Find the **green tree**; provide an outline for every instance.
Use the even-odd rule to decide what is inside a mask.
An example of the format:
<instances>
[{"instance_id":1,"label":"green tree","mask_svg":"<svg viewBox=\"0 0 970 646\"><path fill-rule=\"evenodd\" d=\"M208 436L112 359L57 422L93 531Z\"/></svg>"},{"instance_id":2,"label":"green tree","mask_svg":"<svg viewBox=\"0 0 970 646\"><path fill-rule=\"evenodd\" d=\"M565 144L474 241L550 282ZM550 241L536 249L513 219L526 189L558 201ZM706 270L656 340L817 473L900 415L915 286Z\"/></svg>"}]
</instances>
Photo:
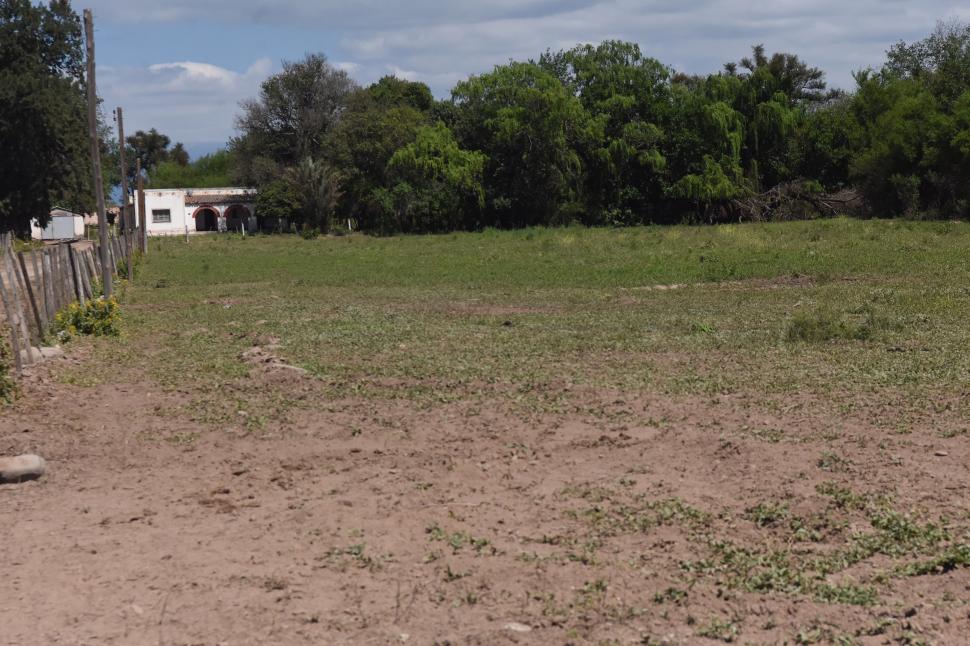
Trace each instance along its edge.
<instances>
[{"instance_id":1,"label":"green tree","mask_svg":"<svg viewBox=\"0 0 970 646\"><path fill-rule=\"evenodd\" d=\"M844 95L835 98L807 114L803 123L795 135L793 146L794 167L798 176L816 181L828 190L839 190L851 186L850 170L853 157L864 147L865 133L853 110L853 97Z\"/></svg>"},{"instance_id":2,"label":"green tree","mask_svg":"<svg viewBox=\"0 0 970 646\"><path fill-rule=\"evenodd\" d=\"M249 185L260 185L281 177L287 168L294 166L307 158L321 158L324 151L324 139L339 121L348 97L356 88L355 82L343 71L332 66L323 54L308 54L302 61L283 63L283 71L270 77L262 83L258 98L245 101L242 105L242 114L237 118L236 125L241 134L230 141L236 164L236 177Z\"/></svg>"},{"instance_id":3,"label":"green tree","mask_svg":"<svg viewBox=\"0 0 970 646\"><path fill-rule=\"evenodd\" d=\"M266 229L279 230L296 217L301 209L300 197L295 187L287 179L280 178L263 185L258 192L255 205L257 216L261 222L262 228Z\"/></svg>"},{"instance_id":4,"label":"green tree","mask_svg":"<svg viewBox=\"0 0 970 646\"><path fill-rule=\"evenodd\" d=\"M811 67L794 54L776 53L768 57L762 44L752 47L752 56L743 58L738 64L730 63L725 66L725 74L732 82L722 87L734 94L729 100L723 95L717 98L727 101L741 115L746 125L742 153L742 164L749 183L754 190L766 190L796 177L794 150L795 135L803 125L809 107L822 104L837 95L827 90L824 71Z\"/></svg>"},{"instance_id":5,"label":"green tree","mask_svg":"<svg viewBox=\"0 0 970 646\"><path fill-rule=\"evenodd\" d=\"M91 177L87 143L82 44L80 20L66 0L53 0L47 5L34 5L28 0L7 0L0 3L0 152L0 230L12 230L22 234L29 232L30 221L35 218L46 225L51 207L55 203L80 210L91 207Z\"/></svg>"},{"instance_id":6,"label":"green tree","mask_svg":"<svg viewBox=\"0 0 970 646\"><path fill-rule=\"evenodd\" d=\"M374 201L376 189L388 187L387 165L396 151L414 141L419 128L430 123L429 111L433 105L433 99L427 85L386 77L367 88L356 91L348 99L340 121L326 139L326 160L341 174L343 181L342 211L356 219L360 228L373 229L382 227L384 208Z\"/></svg>"},{"instance_id":7,"label":"green tree","mask_svg":"<svg viewBox=\"0 0 970 646\"><path fill-rule=\"evenodd\" d=\"M671 70L654 59L643 56L638 44L619 41L606 41L597 46L581 45L567 51L554 54L548 52L540 58L540 66L556 75L569 90L579 98L595 124L583 153L587 169L586 213L584 219L589 223L604 222L630 224L642 222L663 198L666 163L662 150L664 133L659 124L669 106Z\"/></svg>"},{"instance_id":8,"label":"green tree","mask_svg":"<svg viewBox=\"0 0 970 646\"><path fill-rule=\"evenodd\" d=\"M674 200L671 217L676 219L688 211L694 219L711 220L723 209L726 202L749 194L751 189L743 173L743 152L746 132L744 116L725 101L735 96L739 80L722 76L715 75L702 79L695 79L687 83L676 83L673 89L673 107L666 125L668 145L666 149L670 168L670 187L667 195Z\"/></svg>"},{"instance_id":9,"label":"green tree","mask_svg":"<svg viewBox=\"0 0 970 646\"><path fill-rule=\"evenodd\" d=\"M481 224L477 218L484 204L485 196L482 179L486 159L482 153L462 150L450 129L441 121L435 125L420 127L413 142L398 150L388 162L389 188L381 187L375 190L375 200L382 208L385 218L382 227L383 231L430 232L477 228Z\"/></svg>"},{"instance_id":10,"label":"green tree","mask_svg":"<svg viewBox=\"0 0 970 646\"><path fill-rule=\"evenodd\" d=\"M325 234L329 231L333 215L341 195L341 178L338 172L324 162L307 157L295 166L288 169L283 180L289 185L291 193L296 197L297 210L290 216L293 222L307 229L316 229Z\"/></svg>"},{"instance_id":11,"label":"green tree","mask_svg":"<svg viewBox=\"0 0 970 646\"><path fill-rule=\"evenodd\" d=\"M966 177L959 174L959 139L954 137L958 125L937 98L917 80L876 75L864 79L856 97L858 112L871 117L865 121L867 144L855 157L851 166L851 174L875 212L884 215L901 215L914 216L922 214L949 216L952 209L961 209L960 196L966 194Z\"/></svg>"},{"instance_id":12,"label":"green tree","mask_svg":"<svg viewBox=\"0 0 970 646\"><path fill-rule=\"evenodd\" d=\"M908 44L902 41L893 46L887 53L887 60L882 72L888 77L915 80L922 84L947 107L957 101L970 87L970 24L958 22L940 22L932 34L923 40Z\"/></svg>"},{"instance_id":13,"label":"green tree","mask_svg":"<svg viewBox=\"0 0 970 646\"><path fill-rule=\"evenodd\" d=\"M227 150L221 150L214 153L203 156L192 162L181 164L176 158L159 163L149 177L148 188L210 188L230 186L232 182L232 154Z\"/></svg>"},{"instance_id":14,"label":"green tree","mask_svg":"<svg viewBox=\"0 0 970 646\"><path fill-rule=\"evenodd\" d=\"M576 216L582 200L583 166L579 150L587 145L593 134L594 124L578 99L552 74L535 63L510 63L458 84L451 95L458 109L456 133L463 147L484 153L488 159L485 172L486 203L484 221L486 225L513 227L569 222Z\"/></svg>"}]
</instances>

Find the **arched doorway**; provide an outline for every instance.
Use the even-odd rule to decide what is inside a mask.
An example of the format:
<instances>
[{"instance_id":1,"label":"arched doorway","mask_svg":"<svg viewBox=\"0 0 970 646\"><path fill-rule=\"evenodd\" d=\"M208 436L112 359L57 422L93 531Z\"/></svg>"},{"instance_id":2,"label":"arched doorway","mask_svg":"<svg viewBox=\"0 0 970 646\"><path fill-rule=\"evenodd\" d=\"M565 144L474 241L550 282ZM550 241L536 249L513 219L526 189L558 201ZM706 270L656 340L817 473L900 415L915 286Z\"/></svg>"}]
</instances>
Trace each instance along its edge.
<instances>
[{"instance_id":1,"label":"arched doorway","mask_svg":"<svg viewBox=\"0 0 970 646\"><path fill-rule=\"evenodd\" d=\"M215 208L208 206L204 206L199 208L194 212L193 217L195 221L195 230L200 232L211 231L218 231L218 220L219 216L218 212Z\"/></svg>"},{"instance_id":2,"label":"arched doorway","mask_svg":"<svg viewBox=\"0 0 970 646\"><path fill-rule=\"evenodd\" d=\"M233 204L226 209L225 214L226 222L228 230L234 232L241 232L244 224L248 231L251 227L250 220L251 214L245 206L238 204Z\"/></svg>"}]
</instances>

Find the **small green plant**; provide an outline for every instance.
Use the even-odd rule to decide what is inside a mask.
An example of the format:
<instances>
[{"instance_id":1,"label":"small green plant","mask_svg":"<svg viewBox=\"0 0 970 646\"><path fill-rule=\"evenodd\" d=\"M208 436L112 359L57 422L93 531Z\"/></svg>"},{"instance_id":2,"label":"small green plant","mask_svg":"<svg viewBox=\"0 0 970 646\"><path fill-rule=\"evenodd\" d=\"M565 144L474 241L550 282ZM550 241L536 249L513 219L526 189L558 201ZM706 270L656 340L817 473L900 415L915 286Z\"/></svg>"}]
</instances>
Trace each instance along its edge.
<instances>
[{"instance_id":1,"label":"small green plant","mask_svg":"<svg viewBox=\"0 0 970 646\"><path fill-rule=\"evenodd\" d=\"M816 486L816 491L820 494L831 498L837 508L845 510L861 510L866 508L870 501L870 496L857 494L835 482L827 481Z\"/></svg>"},{"instance_id":2,"label":"small green plant","mask_svg":"<svg viewBox=\"0 0 970 646\"><path fill-rule=\"evenodd\" d=\"M816 462L817 466L822 470L830 472L845 472L849 471L851 465L851 461L837 454L828 451L824 451Z\"/></svg>"},{"instance_id":3,"label":"small green plant","mask_svg":"<svg viewBox=\"0 0 970 646\"><path fill-rule=\"evenodd\" d=\"M10 368L11 354L5 338L0 338L0 404L9 403L12 401L16 393L16 384L10 374Z\"/></svg>"},{"instance_id":4,"label":"small green plant","mask_svg":"<svg viewBox=\"0 0 970 646\"><path fill-rule=\"evenodd\" d=\"M674 603L679 605L688 598L688 592L674 587L669 587L663 591L655 593L654 598L654 602L658 604L669 603Z\"/></svg>"},{"instance_id":5,"label":"small green plant","mask_svg":"<svg viewBox=\"0 0 970 646\"><path fill-rule=\"evenodd\" d=\"M905 566L899 569L900 573L907 576L919 576L943 574L959 568L970 567L970 542L951 546L940 555L932 559Z\"/></svg>"},{"instance_id":6,"label":"small green plant","mask_svg":"<svg viewBox=\"0 0 970 646\"><path fill-rule=\"evenodd\" d=\"M722 620L717 618L713 618L696 632L698 636L730 643L736 639L740 633L740 627L736 622L728 620Z\"/></svg>"},{"instance_id":7,"label":"small green plant","mask_svg":"<svg viewBox=\"0 0 970 646\"><path fill-rule=\"evenodd\" d=\"M321 234L320 229L316 227L312 227L305 225L301 228L300 233L301 237L306 240L313 240L318 238Z\"/></svg>"},{"instance_id":8,"label":"small green plant","mask_svg":"<svg viewBox=\"0 0 970 646\"><path fill-rule=\"evenodd\" d=\"M762 527L772 526L787 518L790 514L788 505L783 503L776 503L768 501L759 504L746 510L745 517Z\"/></svg>"},{"instance_id":9,"label":"small green plant","mask_svg":"<svg viewBox=\"0 0 970 646\"><path fill-rule=\"evenodd\" d=\"M77 336L115 336L119 335L120 306L114 297L106 299L102 297L88 300L84 305L77 302L71 304L56 315L53 330L58 339L65 341Z\"/></svg>"},{"instance_id":10,"label":"small green plant","mask_svg":"<svg viewBox=\"0 0 970 646\"><path fill-rule=\"evenodd\" d=\"M131 262L133 276L137 276L139 267L143 260L143 253L139 250L135 249L132 253ZM124 260L119 263L117 274L119 278L123 280L129 280L132 278L128 276L128 263Z\"/></svg>"}]
</instances>

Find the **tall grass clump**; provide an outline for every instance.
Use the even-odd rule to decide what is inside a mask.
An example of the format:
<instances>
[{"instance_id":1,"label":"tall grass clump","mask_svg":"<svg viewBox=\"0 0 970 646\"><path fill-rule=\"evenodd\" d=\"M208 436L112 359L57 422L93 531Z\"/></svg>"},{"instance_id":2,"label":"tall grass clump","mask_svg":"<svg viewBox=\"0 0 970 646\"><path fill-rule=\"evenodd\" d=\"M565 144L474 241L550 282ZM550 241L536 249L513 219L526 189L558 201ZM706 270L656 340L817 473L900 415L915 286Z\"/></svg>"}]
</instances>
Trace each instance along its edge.
<instances>
[{"instance_id":1,"label":"tall grass clump","mask_svg":"<svg viewBox=\"0 0 970 646\"><path fill-rule=\"evenodd\" d=\"M830 307L824 306L809 310L796 312L788 323L786 331L786 340L790 342L798 342L817 343L838 340L849 340L864 341L873 340L882 332L900 329L900 324L892 317L878 310L872 304L867 304L854 310L846 312L837 311Z\"/></svg>"}]
</instances>

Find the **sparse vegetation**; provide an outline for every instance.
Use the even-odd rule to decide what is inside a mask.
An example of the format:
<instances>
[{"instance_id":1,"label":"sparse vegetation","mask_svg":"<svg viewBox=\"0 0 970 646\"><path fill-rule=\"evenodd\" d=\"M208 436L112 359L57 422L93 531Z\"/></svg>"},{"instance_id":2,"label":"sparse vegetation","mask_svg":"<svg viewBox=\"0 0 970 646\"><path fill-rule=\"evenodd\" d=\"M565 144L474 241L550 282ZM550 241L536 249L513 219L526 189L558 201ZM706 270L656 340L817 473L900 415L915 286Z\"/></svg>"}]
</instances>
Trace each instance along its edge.
<instances>
[{"instance_id":1,"label":"sparse vegetation","mask_svg":"<svg viewBox=\"0 0 970 646\"><path fill-rule=\"evenodd\" d=\"M287 491L286 513L302 514L306 499L335 518L361 517L369 533L340 531L312 553L311 565L347 582L397 591L394 576L407 567L421 583L420 602L435 611L505 614L512 603L539 635L599 644L617 636L604 625L658 624L691 640L842 642L878 624L886 607L913 596L898 583L964 575L968 518L914 506L908 478L893 478L914 455L913 438L954 451L964 425L970 360L964 349L970 297L964 287L970 232L963 224L834 220L744 226L601 229L564 228L400 238L263 236L157 240L127 292L124 343L98 336L77 341L96 350L85 368L66 367L57 378L77 389L111 384L116 375L136 375L176 402L153 413L168 424L133 441L199 454L212 442L317 442L328 458L304 472L273 468L269 488ZM792 313L826 307L872 334L814 342L787 338ZM357 478L382 501L379 514L394 518L393 533L370 532L385 520L343 493ZM760 604L806 610L773 624L744 610ZM247 499L220 495L207 509L241 514ZM880 629L893 639L923 635L900 621ZM865 619L814 626L811 614ZM905 269L896 261L900 248L922 249ZM301 478L330 478L326 487L301 487ZM279 596L300 594L295 573ZM414 593L402 588L399 609L403 615ZM309 371L267 372L278 363ZM389 536L406 536L390 553Z\"/></svg>"}]
</instances>

